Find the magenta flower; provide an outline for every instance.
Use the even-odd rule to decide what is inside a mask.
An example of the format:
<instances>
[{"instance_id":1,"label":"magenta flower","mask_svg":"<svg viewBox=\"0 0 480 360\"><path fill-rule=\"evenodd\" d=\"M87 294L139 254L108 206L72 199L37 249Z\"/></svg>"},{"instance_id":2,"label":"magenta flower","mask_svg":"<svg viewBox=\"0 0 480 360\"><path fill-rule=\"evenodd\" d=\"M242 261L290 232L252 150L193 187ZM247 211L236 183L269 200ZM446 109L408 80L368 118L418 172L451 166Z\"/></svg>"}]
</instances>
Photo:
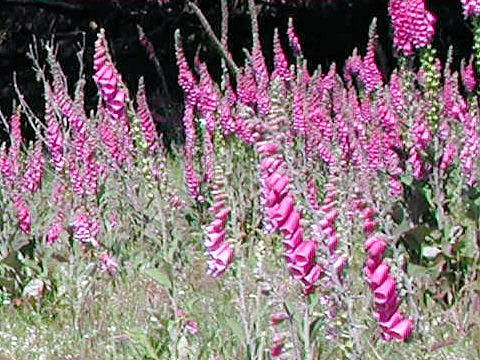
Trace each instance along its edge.
<instances>
[{"instance_id":1,"label":"magenta flower","mask_svg":"<svg viewBox=\"0 0 480 360\"><path fill-rule=\"evenodd\" d=\"M100 267L101 271L109 272L108 273L112 276L116 274L119 269L119 266L117 261L107 252L104 252L100 257Z\"/></svg>"},{"instance_id":2,"label":"magenta flower","mask_svg":"<svg viewBox=\"0 0 480 360\"><path fill-rule=\"evenodd\" d=\"M82 212L77 212L75 215L72 226L74 239L84 244L90 244L95 247L99 245L95 237L96 233L95 226L93 226L92 220L88 217L86 213Z\"/></svg>"},{"instance_id":3,"label":"magenta flower","mask_svg":"<svg viewBox=\"0 0 480 360\"><path fill-rule=\"evenodd\" d=\"M467 18L473 16L479 16L480 14L480 0L460 0L462 4L464 17Z\"/></svg>"},{"instance_id":4,"label":"magenta flower","mask_svg":"<svg viewBox=\"0 0 480 360\"><path fill-rule=\"evenodd\" d=\"M199 333L198 327L198 323L196 321L190 320L186 322L185 328L189 334L190 333L191 335L195 335Z\"/></svg>"},{"instance_id":5,"label":"magenta flower","mask_svg":"<svg viewBox=\"0 0 480 360\"><path fill-rule=\"evenodd\" d=\"M14 206L21 231L26 234L30 234L32 223L32 219L30 209L20 194L15 196L14 202Z\"/></svg>"},{"instance_id":6,"label":"magenta flower","mask_svg":"<svg viewBox=\"0 0 480 360\"><path fill-rule=\"evenodd\" d=\"M104 31L102 28L97 35L97 40L95 43L94 66L94 71L93 80L97 83L108 113L113 119L118 120L124 117L126 113L126 101L128 96L121 79L120 75L113 64L108 49Z\"/></svg>"},{"instance_id":7,"label":"magenta flower","mask_svg":"<svg viewBox=\"0 0 480 360\"><path fill-rule=\"evenodd\" d=\"M435 25L435 17L426 8L424 0L390 0L389 8L389 12L392 20L392 24L394 32L394 45L397 50L407 55L413 54L414 50L422 48L431 42L435 32L434 23Z\"/></svg>"},{"instance_id":8,"label":"magenta flower","mask_svg":"<svg viewBox=\"0 0 480 360\"><path fill-rule=\"evenodd\" d=\"M140 120L140 124L146 141L147 142L150 153L154 153L158 149L159 145L158 140L158 136L155 129L155 125L150 111L148 106L145 89L144 80L142 76L139 81L138 89L137 94L137 113Z\"/></svg>"},{"instance_id":9,"label":"magenta flower","mask_svg":"<svg viewBox=\"0 0 480 360\"><path fill-rule=\"evenodd\" d=\"M300 56L302 55L302 50L300 42L293 25L293 19L289 17L287 32L287 34L289 41L290 46L295 54L295 55Z\"/></svg>"},{"instance_id":10,"label":"magenta flower","mask_svg":"<svg viewBox=\"0 0 480 360\"><path fill-rule=\"evenodd\" d=\"M290 71L288 61L281 45L278 33L278 29L275 29L273 42L274 44L274 70L272 74L272 79L278 76L284 81L288 82L292 79L292 75Z\"/></svg>"},{"instance_id":11,"label":"magenta flower","mask_svg":"<svg viewBox=\"0 0 480 360\"><path fill-rule=\"evenodd\" d=\"M63 224L65 216L63 212L64 211L58 211L57 215L53 222L50 226L47 232L46 237L46 243L48 244L52 244L56 242L59 238L61 234L64 229Z\"/></svg>"},{"instance_id":12,"label":"magenta flower","mask_svg":"<svg viewBox=\"0 0 480 360\"><path fill-rule=\"evenodd\" d=\"M367 52L363 60L360 70L359 76L364 85L366 93L368 94L376 90L383 84L382 75L378 67L375 58L375 50L377 38L377 34L372 29L371 37L369 40L367 47Z\"/></svg>"},{"instance_id":13,"label":"magenta flower","mask_svg":"<svg viewBox=\"0 0 480 360\"><path fill-rule=\"evenodd\" d=\"M29 193L34 193L40 188L43 176L45 161L42 150L42 144L40 140L37 140L33 153L29 158L29 163L28 161L27 168L22 179L22 190L31 192Z\"/></svg>"},{"instance_id":14,"label":"magenta flower","mask_svg":"<svg viewBox=\"0 0 480 360\"><path fill-rule=\"evenodd\" d=\"M469 63L466 66L463 60L461 66L461 76L463 84L466 90L470 93L474 91L477 82L473 63L473 55L470 59ZM478 1L479 7L480 9L480 1Z\"/></svg>"},{"instance_id":15,"label":"magenta flower","mask_svg":"<svg viewBox=\"0 0 480 360\"><path fill-rule=\"evenodd\" d=\"M63 170L65 163L64 159L64 155L63 142L64 142L62 129L56 117L54 109L50 101L46 100L45 107L45 118L47 127L46 129L45 136L48 148L50 152L53 164L56 171L59 172Z\"/></svg>"},{"instance_id":16,"label":"magenta flower","mask_svg":"<svg viewBox=\"0 0 480 360\"><path fill-rule=\"evenodd\" d=\"M405 318L399 310L400 300L397 289L397 284L396 280L390 273L390 267L382 258L387 248L387 243L386 239L369 231L364 231L368 237L364 244L367 257L364 268L364 273L368 284L373 293L375 311L374 315L379 324L382 331L381 335L384 340L389 341L393 339L404 341L409 338L413 330L414 325L412 319ZM375 210L367 206L362 209L365 203L361 203L360 208L364 224L364 229L367 222L371 228L371 224L376 228L376 221L374 220Z\"/></svg>"}]
</instances>

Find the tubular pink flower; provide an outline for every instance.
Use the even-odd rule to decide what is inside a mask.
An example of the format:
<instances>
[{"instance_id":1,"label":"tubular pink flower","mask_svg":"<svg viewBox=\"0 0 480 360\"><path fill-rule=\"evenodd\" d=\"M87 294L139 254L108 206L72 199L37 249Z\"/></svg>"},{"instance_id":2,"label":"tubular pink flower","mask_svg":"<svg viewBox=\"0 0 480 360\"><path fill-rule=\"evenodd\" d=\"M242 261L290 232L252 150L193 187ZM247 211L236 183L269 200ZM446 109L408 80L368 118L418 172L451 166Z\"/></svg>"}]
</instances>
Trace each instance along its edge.
<instances>
[{"instance_id":1,"label":"tubular pink flower","mask_svg":"<svg viewBox=\"0 0 480 360\"><path fill-rule=\"evenodd\" d=\"M404 341L409 338L413 330L413 320L404 317L398 308L400 304L397 288L397 284L396 280L390 273L390 267L382 258L387 246L385 239L380 236L365 232L368 237L364 245L367 254L367 258L364 268L364 273L368 284L373 293L375 311L374 315L378 322L382 333L382 338L387 341L394 339ZM374 218L375 212L373 208L366 206L364 202L360 201L358 210L361 210L364 226L368 223L372 223L376 226Z\"/></svg>"},{"instance_id":2,"label":"tubular pink flower","mask_svg":"<svg viewBox=\"0 0 480 360\"><path fill-rule=\"evenodd\" d=\"M56 117L54 109L50 101L47 98L45 105L45 114L46 126L47 126L45 134L48 149L49 149L54 167L57 172L61 172L63 169L65 164L63 152L64 152L63 145L64 140L63 137L63 133L60 125Z\"/></svg>"},{"instance_id":3,"label":"tubular pink flower","mask_svg":"<svg viewBox=\"0 0 480 360\"><path fill-rule=\"evenodd\" d=\"M21 131L21 120L20 113L16 112L11 115L10 122L10 134L12 142L9 151L9 159L10 167L14 177L19 176L20 166L20 152L21 146L23 142L23 139Z\"/></svg>"},{"instance_id":4,"label":"tubular pink flower","mask_svg":"<svg viewBox=\"0 0 480 360\"><path fill-rule=\"evenodd\" d=\"M23 176L22 181L22 190L31 192L29 193L34 193L40 188L43 176L45 161L42 150L42 144L40 140L36 141L34 150L29 159L26 170Z\"/></svg>"},{"instance_id":5,"label":"tubular pink flower","mask_svg":"<svg viewBox=\"0 0 480 360\"><path fill-rule=\"evenodd\" d=\"M215 118L214 114L217 109L219 105L219 96L207 68L206 64L200 63L198 72L200 77L200 81L198 85L199 97L197 107L200 112L201 116L205 117L206 123L206 127L208 131L212 134L215 129Z\"/></svg>"},{"instance_id":6,"label":"tubular pink flower","mask_svg":"<svg viewBox=\"0 0 480 360\"><path fill-rule=\"evenodd\" d=\"M473 63L473 55L470 59L469 63L466 66L463 60L461 66L461 76L463 84L466 90L470 93L474 91L477 82ZM478 5L480 9L480 0L478 1Z\"/></svg>"},{"instance_id":7,"label":"tubular pink flower","mask_svg":"<svg viewBox=\"0 0 480 360\"><path fill-rule=\"evenodd\" d=\"M464 17L467 18L473 16L479 16L480 14L480 0L460 0L462 4Z\"/></svg>"},{"instance_id":8,"label":"tubular pink flower","mask_svg":"<svg viewBox=\"0 0 480 360\"><path fill-rule=\"evenodd\" d=\"M296 56L302 56L302 47L301 47L299 39L295 31L292 18L289 18L287 31L287 35L289 40L290 47L291 47Z\"/></svg>"},{"instance_id":9,"label":"tubular pink flower","mask_svg":"<svg viewBox=\"0 0 480 360\"><path fill-rule=\"evenodd\" d=\"M294 198L290 191L290 179L284 171L284 160L277 153L280 147L275 143L266 141L257 143L256 148L261 157L260 166L260 181L262 190L261 203L264 209L264 227L267 232L280 231L283 236L284 254L290 274L296 279L301 281L304 286L303 293L307 295L314 291L317 282L323 273L323 269L315 262L316 245L313 240L303 241L303 228L300 222L301 218L301 213L295 209Z\"/></svg>"},{"instance_id":10,"label":"tubular pink flower","mask_svg":"<svg viewBox=\"0 0 480 360\"><path fill-rule=\"evenodd\" d=\"M392 24L394 32L394 45L397 50L407 55L413 54L414 50L424 47L431 42L435 32L434 24L435 24L435 17L426 8L424 0L390 0L389 7L389 13L392 20Z\"/></svg>"},{"instance_id":11,"label":"tubular pink flower","mask_svg":"<svg viewBox=\"0 0 480 360\"><path fill-rule=\"evenodd\" d=\"M84 244L90 244L95 247L99 245L95 237L98 232L95 225L85 212L77 212L74 217L73 224L72 222L73 233L74 239Z\"/></svg>"},{"instance_id":12,"label":"tubular pink flower","mask_svg":"<svg viewBox=\"0 0 480 360\"><path fill-rule=\"evenodd\" d=\"M305 135L307 130L305 117L304 110L304 88L298 85L294 87L293 94L293 128L298 135Z\"/></svg>"},{"instance_id":13,"label":"tubular pink flower","mask_svg":"<svg viewBox=\"0 0 480 360\"><path fill-rule=\"evenodd\" d=\"M112 276L113 276L118 272L119 268L118 262L114 259L110 253L106 252L100 256L100 267L101 271L106 272L107 272Z\"/></svg>"},{"instance_id":14,"label":"tubular pink flower","mask_svg":"<svg viewBox=\"0 0 480 360\"><path fill-rule=\"evenodd\" d=\"M14 208L16 212L20 230L26 234L30 234L31 230L32 222L31 214L29 206L26 204L23 198L20 194L17 194L14 199Z\"/></svg>"},{"instance_id":15,"label":"tubular pink flower","mask_svg":"<svg viewBox=\"0 0 480 360\"><path fill-rule=\"evenodd\" d=\"M272 80L276 77L280 77L283 81L287 82L292 79L292 75L289 69L289 64L282 47L280 41L278 33L278 29L275 29L274 34L273 42L274 50L274 70L272 74Z\"/></svg>"},{"instance_id":16,"label":"tubular pink flower","mask_svg":"<svg viewBox=\"0 0 480 360\"><path fill-rule=\"evenodd\" d=\"M442 155L441 161L439 166L440 168L441 169L445 171L446 170L450 167L454 160L457 154L457 149L455 144L451 142L445 146L444 151Z\"/></svg>"},{"instance_id":17,"label":"tubular pink flower","mask_svg":"<svg viewBox=\"0 0 480 360\"><path fill-rule=\"evenodd\" d=\"M376 63L375 56L375 50L377 38L378 37L376 33L372 32L371 37L369 40L367 47L367 52L363 60L359 75L361 80L364 85L366 93L368 94L376 90L381 86L383 82L381 73Z\"/></svg>"},{"instance_id":18,"label":"tubular pink flower","mask_svg":"<svg viewBox=\"0 0 480 360\"><path fill-rule=\"evenodd\" d=\"M401 80L399 75L395 71L390 78L389 86L389 90L391 98L391 101L393 108L397 114L403 114L405 107L405 99Z\"/></svg>"},{"instance_id":19,"label":"tubular pink flower","mask_svg":"<svg viewBox=\"0 0 480 360\"><path fill-rule=\"evenodd\" d=\"M63 224L65 215L64 215L63 211L60 210L52 223L49 228L47 232L45 237L47 245L48 244L52 244L56 242L59 238L64 228Z\"/></svg>"},{"instance_id":20,"label":"tubular pink flower","mask_svg":"<svg viewBox=\"0 0 480 360\"><path fill-rule=\"evenodd\" d=\"M433 136L429 128L425 118L425 114L421 113L417 118L412 128L413 135L415 147L420 150L426 149L432 140Z\"/></svg>"},{"instance_id":21,"label":"tubular pink flower","mask_svg":"<svg viewBox=\"0 0 480 360\"><path fill-rule=\"evenodd\" d=\"M14 182L16 177L13 168L12 163L9 157L6 153L6 151L5 147L1 147L0 150L0 171L7 185L13 185Z\"/></svg>"},{"instance_id":22,"label":"tubular pink flower","mask_svg":"<svg viewBox=\"0 0 480 360\"><path fill-rule=\"evenodd\" d=\"M158 149L159 145L158 140L158 136L155 129L155 125L150 111L148 106L145 89L144 80L142 76L139 81L137 95L137 113L140 120L140 124L146 141L147 142L150 153L154 153Z\"/></svg>"},{"instance_id":23,"label":"tubular pink flower","mask_svg":"<svg viewBox=\"0 0 480 360\"><path fill-rule=\"evenodd\" d=\"M244 67L244 71L237 76L237 91L238 99L241 103L245 105L252 106L257 103L257 89L252 68L249 66Z\"/></svg>"},{"instance_id":24,"label":"tubular pink flower","mask_svg":"<svg viewBox=\"0 0 480 360\"><path fill-rule=\"evenodd\" d=\"M121 78L112 61L109 53L107 43L105 37L105 32L102 28L97 35L97 39L95 43L94 66L94 72L93 79L97 84L106 107L107 112L113 119L118 120L122 118L126 115L126 101L128 96L126 91L123 86Z\"/></svg>"}]
</instances>

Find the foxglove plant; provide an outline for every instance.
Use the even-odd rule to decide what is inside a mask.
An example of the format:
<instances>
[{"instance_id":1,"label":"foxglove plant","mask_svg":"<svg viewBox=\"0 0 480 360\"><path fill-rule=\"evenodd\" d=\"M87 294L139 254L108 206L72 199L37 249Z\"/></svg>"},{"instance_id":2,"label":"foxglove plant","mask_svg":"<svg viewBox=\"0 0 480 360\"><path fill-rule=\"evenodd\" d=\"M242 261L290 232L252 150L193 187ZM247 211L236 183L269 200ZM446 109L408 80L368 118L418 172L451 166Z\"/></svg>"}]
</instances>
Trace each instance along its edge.
<instances>
[{"instance_id":1,"label":"foxglove plant","mask_svg":"<svg viewBox=\"0 0 480 360\"><path fill-rule=\"evenodd\" d=\"M480 1L478 0L460 0L462 4L464 17L466 18L480 15Z\"/></svg>"},{"instance_id":2,"label":"foxglove plant","mask_svg":"<svg viewBox=\"0 0 480 360\"><path fill-rule=\"evenodd\" d=\"M95 73L93 77L98 86L107 111L108 113L113 119L118 120L122 119L126 113L126 102L128 95L122 83L120 76L111 59L105 36L105 32L102 28L97 35L97 39L95 43L94 66L94 71Z\"/></svg>"},{"instance_id":3,"label":"foxglove plant","mask_svg":"<svg viewBox=\"0 0 480 360\"><path fill-rule=\"evenodd\" d=\"M435 32L434 24L436 20L432 13L427 10L424 0L411 0L407 1L401 0L390 0L389 5L389 13L392 21L392 25L394 32L394 45L397 50L405 55L411 55L416 50L424 47L431 42Z\"/></svg>"}]
</instances>

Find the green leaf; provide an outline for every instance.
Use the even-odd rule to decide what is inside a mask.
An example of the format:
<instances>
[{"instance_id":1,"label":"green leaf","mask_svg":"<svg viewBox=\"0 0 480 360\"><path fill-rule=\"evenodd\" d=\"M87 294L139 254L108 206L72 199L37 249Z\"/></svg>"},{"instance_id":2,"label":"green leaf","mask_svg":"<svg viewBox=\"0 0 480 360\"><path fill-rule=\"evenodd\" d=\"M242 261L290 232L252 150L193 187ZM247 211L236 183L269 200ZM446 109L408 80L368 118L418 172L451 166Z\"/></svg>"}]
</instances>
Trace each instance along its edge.
<instances>
[{"instance_id":1,"label":"green leaf","mask_svg":"<svg viewBox=\"0 0 480 360\"><path fill-rule=\"evenodd\" d=\"M169 290L173 287L172 280L170 274L166 271L162 271L159 269L155 269L154 268L146 270L146 275L153 279L155 281Z\"/></svg>"}]
</instances>

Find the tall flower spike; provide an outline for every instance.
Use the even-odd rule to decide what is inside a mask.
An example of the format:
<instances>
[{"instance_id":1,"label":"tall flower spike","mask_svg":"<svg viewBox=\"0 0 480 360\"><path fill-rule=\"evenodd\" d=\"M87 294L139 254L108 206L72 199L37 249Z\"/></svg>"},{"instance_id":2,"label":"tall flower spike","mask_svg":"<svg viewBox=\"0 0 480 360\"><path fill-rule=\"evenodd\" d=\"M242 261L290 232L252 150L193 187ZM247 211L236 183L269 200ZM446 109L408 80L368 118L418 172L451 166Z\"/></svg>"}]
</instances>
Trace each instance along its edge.
<instances>
[{"instance_id":1,"label":"tall flower spike","mask_svg":"<svg viewBox=\"0 0 480 360\"><path fill-rule=\"evenodd\" d=\"M394 32L394 45L396 49L406 55L412 55L415 49L419 49L424 47L431 42L435 32L434 23L435 25L435 17L426 8L424 0L390 0L389 11Z\"/></svg>"},{"instance_id":2,"label":"tall flower spike","mask_svg":"<svg viewBox=\"0 0 480 360\"><path fill-rule=\"evenodd\" d=\"M397 340L404 341L408 339L412 333L414 326L413 320L405 317L399 309L400 301L398 292L396 279L390 273L390 266L382 259L388 245L385 238L379 235L372 234L377 224L374 218L375 214L375 210L367 205L367 203L360 199L359 206L363 220L364 233L367 237L364 246L367 256L364 268L364 273L368 284L373 294L375 311L374 315L380 326L382 338L386 341Z\"/></svg>"},{"instance_id":3,"label":"tall flower spike","mask_svg":"<svg viewBox=\"0 0 480 360\"><path fill-rule=\"evenodd\" d=\"M360 78L364 85L366 93L368 94L374 91L379 88L382 84L382 75L376 63L375 56L375 49L378 36L376 32L376 18L374 18L370 26L369 33L369 39L367 47L367 51L360 69Z\"/></svg>"},{"instance_id":4,"label":"tall flower spike","mask_svg":"<svg viewBox=\"0 0 480 360\"><path fill-rule=\"evenodd\" d=\"M464 17L467 18L473 16L479 16L480 14L480 0L460 0L462 4Z\"/></svg>"},{"instance_id":5,"label":"tall flower spike","mask_svg":"<svg viewBox=\"0 0 480 360\"><path fill-rule=\"evenodd\" d=\"M40 188L43 176L45 161L42 150L42 142L38 139L32 153L29 158L26 171L23 175L22 182L22 191L28 191L34 193Z\"/></svg>"},{"instance_id":6,"label":"tall flower spike","mask_svg":"<svg viewBox=\"0 0 480 360\"><path fill-rule=\"evenodd\" d=\"M23 198L20 194L16 194L14 201L14 206L21 231L26 234L30 234L31 230L32 222L31 212L29 206L25 202Z\"/></svg>"},{"instance_id":7,"label":"tall flower spike","mask_svg":"<svg viewBox=\"0 0 480 360\"><path fill-rule=\"evenodd\" d=\"M288 61L281 45L277 28L275 28L273 41L274 47L274 70L272 74L272 79L278 76L283 80L287 82L292 79L292 75L289 69Z\"/></svg>"},{"instance_id":8,"label":"tall flower spike","mask_svg":"<svg viewBox=\"0 0 480 360\"><path fill-rule=\"evenodd\" d=\"M104 29L101 29L97 35L97 39L95 43L94 66L94 73L93 78L98 86L106 106L107 111L113 119L118 120L125 117L127 93L122 83L120 75L113 64L109 53Z\"/></svg>"},{"instance_id":9,"label":"tall flower spike","mask_svg":"<svg viewBox=\"0 0 480 360\"><path fill-rule=\"evenodd\" d=\"M137 98L137 113L140 119L140 123L145 139L147 142L149 150L152 153L157 150L159 145L158 140L158 136L155 129L155 125L151 114L148 105L145 90L144 78L142 76L139 81L138 87Z\"/></svg>"},{"instance_id":10,"label":"tall flower spike","mask_svg":"<svg viewBox=\"0 0 480 360\"><path fill-rule=\"evenodd\" d=\"M295 31L293 24L293 19L289 17L288 23L287 34L289 41L290 46L297 57L298 56L302 57L302 48L298 37Z\"/></svg>"},{"instance_id":11,"label":"tall flower spike","mask_svg":"<svg viewBox=\"0 0 480 360\"><path fill-rule=\"evenodd\" d=\"M63 141L64 142L62 129L58 121L52 104L50 99L46 99L45 106L45 116L46 126L45 136L48 148L50 152L52 161L55 169L58 173L63 170L65 164L64 157Z\"/></svg>"}]
</instances>

